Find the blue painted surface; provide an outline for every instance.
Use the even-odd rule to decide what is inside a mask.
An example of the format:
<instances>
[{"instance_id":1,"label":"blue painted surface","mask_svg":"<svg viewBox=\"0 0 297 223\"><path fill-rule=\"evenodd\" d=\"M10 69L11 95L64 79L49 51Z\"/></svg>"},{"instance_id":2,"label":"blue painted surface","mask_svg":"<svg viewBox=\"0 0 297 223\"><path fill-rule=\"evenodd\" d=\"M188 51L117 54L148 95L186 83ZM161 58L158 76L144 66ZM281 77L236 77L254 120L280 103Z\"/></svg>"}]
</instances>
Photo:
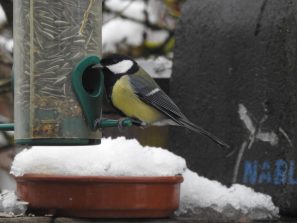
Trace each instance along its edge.
<instances>
[{"instance_id":1,"label":"blue painted surface","mask_svg":"<svg viewBox=\"0 0 297 223\"><path fill-rule=\"evenodd\" d=\"M243 183L246 184L253 184L251 185L260 184L283 185L287 184L290 185L297 185L296 163L295 160L287 160L280 159L276 160L266 160L262 161L254 160L245 160L243 168Z\"/></svg>"}]
</instances>

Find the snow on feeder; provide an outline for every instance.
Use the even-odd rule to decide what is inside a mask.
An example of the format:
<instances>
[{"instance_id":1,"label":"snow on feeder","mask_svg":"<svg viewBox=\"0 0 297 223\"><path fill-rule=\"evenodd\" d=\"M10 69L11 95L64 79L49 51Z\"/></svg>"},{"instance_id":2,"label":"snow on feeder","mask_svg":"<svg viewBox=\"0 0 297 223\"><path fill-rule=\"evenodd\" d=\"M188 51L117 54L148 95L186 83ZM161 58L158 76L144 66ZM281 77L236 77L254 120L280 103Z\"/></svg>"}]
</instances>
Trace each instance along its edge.
<instances>
[{"instance_id":1,"label":"snow on feeder","mask_svg":"<svg viewBox=\"0 0 297 223\"><path fill-rule=\"evenodd\" d=\"M16 0L14 4L14 64L15 86L15 140L19 144L91 144L101 139L101 131L92 128L85 120L80 103L77 99L72 87L71 73L81 60L85 58L83 65L84 70L80 70L81 77L80 83L85 91L81 93L92 100L92 107L88 114L99 118L101 114L102 89L99 83L103 81L99 75L94 76L84 73L88 66L98 63L101 52L101 5L102 0L62 0L58 1L46 0ZM93 89L91 85L95 83L98 87ZM91 79L92 81L83 81L82 79Z\"/></svg>"}]
</instances>

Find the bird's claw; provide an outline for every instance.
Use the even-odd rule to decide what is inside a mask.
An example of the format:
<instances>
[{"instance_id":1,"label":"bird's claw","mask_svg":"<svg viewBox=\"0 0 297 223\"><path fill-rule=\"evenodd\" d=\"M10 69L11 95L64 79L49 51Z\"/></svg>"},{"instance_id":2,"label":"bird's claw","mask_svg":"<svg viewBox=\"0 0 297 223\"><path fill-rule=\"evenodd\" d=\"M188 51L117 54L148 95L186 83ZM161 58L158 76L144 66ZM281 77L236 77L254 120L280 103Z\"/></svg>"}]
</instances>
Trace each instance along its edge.
<instances>
[{"instance_id":1,"label":"bird's claw","mask_svg":"<svg viewBox=\"0 0 297 223\"><path fill-rule=\"evenodd\" d=\"M99 118L95 120L94 123L94 129L96 129L100 128L100 126L102 122L102 121L107 120L109 119L106 118Z\"/></svg>"},{"instance_id":2,"label":"bird's claw","mask_svg":"<svg viewBox=\"0 0 297 223\"><path fill-rule=\"evenodd\" d=\"M148 127L149 125L149 124L145 122L141 122L140 128L144 129Z\"/></svg>"},{"instance_id":3,"label":"bird's claw","mask_svg":"<svg viewBox=\"0 0 297 223\"><path fill-rule=\"evenodd\" d=\"M126 118L120 118L118 121L118 129L121 130L124 128L124 121L128 119Z\"/></svg>"},{"instance_id":4,"label":"bird's claw","mask_svg":"<svg viewBox=\"0 0 297 223\"><path fill-rule=\"evenodd\" d=\"M133 124L134 125L140 127L146 127L149 125L145 122L141 121L137 119L131 119L131 120Z\"/></svg>"},{"instance_id":5,"label":"bird's claw","mask_svg":"<svg viewBox=\"0 0 297 223\"><path fill-rule=\"evenodd\" d=\"M144 122L134 118L129 118L131 121L133 125L143 128L148 126L148 124ZM121 131L122 130L124 126L123 124L126 119L127 121L127 118L122 118L118 120L118 127Z\"/></svg>"}]
</instances>

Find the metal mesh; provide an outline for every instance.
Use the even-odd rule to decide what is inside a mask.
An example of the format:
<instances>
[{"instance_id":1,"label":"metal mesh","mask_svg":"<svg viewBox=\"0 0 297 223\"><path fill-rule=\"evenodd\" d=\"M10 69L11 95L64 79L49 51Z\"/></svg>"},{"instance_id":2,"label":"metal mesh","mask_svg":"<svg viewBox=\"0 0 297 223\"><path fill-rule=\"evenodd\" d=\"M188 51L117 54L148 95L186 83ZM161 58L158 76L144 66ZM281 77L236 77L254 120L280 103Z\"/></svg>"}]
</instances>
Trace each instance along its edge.
<instances>
[{"instance_id":1,"label":"metal mesh","mask_svg":"<svg viewBox=\"0 0 297 223\"><path fill-rule=\"evenodd\" d=\"M69 139L76 138L99 139L101 136L100 132L92 132L86 124L79 104L72 90L70 74L75 65L85 56L91 54L100 56L101 52L101 32L102 0L14 0L14 63L15 85L15 139L24 139L64 138Z\"/></svg>"}]
</instances>

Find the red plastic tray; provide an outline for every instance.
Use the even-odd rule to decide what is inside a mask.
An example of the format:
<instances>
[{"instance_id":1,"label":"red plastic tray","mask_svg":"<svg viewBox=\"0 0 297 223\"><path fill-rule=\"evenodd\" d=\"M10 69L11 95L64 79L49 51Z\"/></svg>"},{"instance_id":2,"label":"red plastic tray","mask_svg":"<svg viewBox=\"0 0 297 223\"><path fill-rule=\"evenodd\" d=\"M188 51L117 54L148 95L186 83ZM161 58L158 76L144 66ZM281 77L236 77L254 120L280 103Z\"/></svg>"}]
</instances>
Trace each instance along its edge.
<instances>
[{"instance_id":1,"label":"red plastic tray","mask_svg":"<svg viewBox=\"0 0 297 223\"><path fill-rule=\"evenodd\" d=\"M179 206L180 188L180 184L183 180L182 176L158 177L120 177L102 176L98 177L90 176L67 176L45 175L30 174L20 177L16 177L18 194L21 199L28 202L30 210L43 210L48 214L53 214L59 216L88 217L91 218L161 218L170 216Z\"/></svg>"}]
</instances>

